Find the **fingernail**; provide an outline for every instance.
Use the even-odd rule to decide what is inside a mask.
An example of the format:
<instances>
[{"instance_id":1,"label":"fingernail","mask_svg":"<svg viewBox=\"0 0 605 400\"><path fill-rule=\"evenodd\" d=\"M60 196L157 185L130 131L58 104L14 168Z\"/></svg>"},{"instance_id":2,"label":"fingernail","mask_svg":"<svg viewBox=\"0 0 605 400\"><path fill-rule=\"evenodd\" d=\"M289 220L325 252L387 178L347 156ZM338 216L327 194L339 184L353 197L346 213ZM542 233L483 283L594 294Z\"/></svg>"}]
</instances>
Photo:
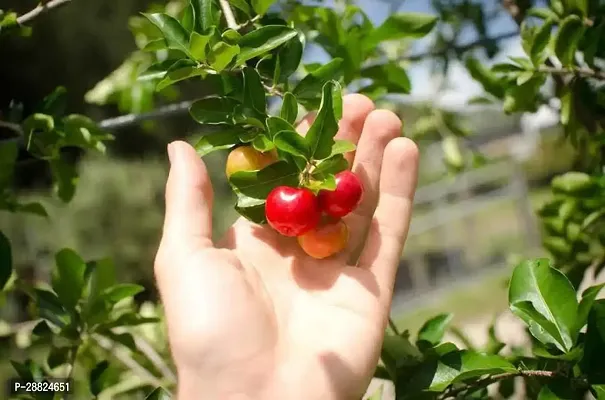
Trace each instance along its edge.
<instances>
[{"instance_id":1,"label":"fingernail","mask_svg":"<svg viewBox=\"0 0 605 400\"><path fill-rule=\"evenodd\" d=\"M169 143L167 147L167 151L170 164L172 164L173 163L175 159L175 155L174 154L175 152L173 143Z\"/></svg>"}]
</instances>

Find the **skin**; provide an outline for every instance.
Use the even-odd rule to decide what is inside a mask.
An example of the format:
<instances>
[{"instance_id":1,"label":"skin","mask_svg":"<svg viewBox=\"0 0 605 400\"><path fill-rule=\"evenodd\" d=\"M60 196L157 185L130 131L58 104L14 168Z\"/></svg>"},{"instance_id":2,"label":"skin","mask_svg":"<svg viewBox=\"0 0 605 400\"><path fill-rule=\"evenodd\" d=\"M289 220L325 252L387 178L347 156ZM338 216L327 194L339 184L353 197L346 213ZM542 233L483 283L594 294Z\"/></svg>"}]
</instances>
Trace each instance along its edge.
<instances>
[{"instance_id":1,"label":"skin","mask_svg":"<svg viewBox=\"0 0 605 400\"><path fill-rule=\"evenodd\" d=\"M231 151L228 156L226 164L226 174L228 178L234 173L240 171L249 171L260 170L277 161L277 155L275 151L272 151L264 153L258 151L251 146L240 146Z\"/></svg>"},{"instance_id":2,"label":"skin","mask_svg":"<svg viewBox=\"0 0 605 400\"><path fill-rule=\"evenodd\" d=\"M306 254L316 259L322 259L330 257L342 251L346 246L348 238L348 229L345 223L341 220L323 222L319 226L305 234L297 238L299 244Z\"/></svg>"},{"instance_id":3,"label":"skin","mask_svg":"<svg viewBox=\"0 0 605 400\"><path fill-rule=\"evenodd\" d=\"M156 256L155 273L165 312L170 346L178 377L177 400L202 399L243 400L275 399L302 400L360 399L369 384L378 360L390 309L395 275L407 233L417 179L418 149L412 141L401 137L401 121L390 111L374 111L372 101L360 95L347 95L344 100L344 113L338 137L358 144L356 154L346 154L365 187L364 199L358 208L344 219L349 228L350 236L346 250L330 259L316 260L306 254L294 239L285 237L266 226L256 226L240 217L220 241L212 242L213 189L206 168L191 146L182 141L169 145L171 167L166 189L166 212L162 239ZM304 133L310 124L307 120L298 129Z\"/></svg>"}]
</instances>

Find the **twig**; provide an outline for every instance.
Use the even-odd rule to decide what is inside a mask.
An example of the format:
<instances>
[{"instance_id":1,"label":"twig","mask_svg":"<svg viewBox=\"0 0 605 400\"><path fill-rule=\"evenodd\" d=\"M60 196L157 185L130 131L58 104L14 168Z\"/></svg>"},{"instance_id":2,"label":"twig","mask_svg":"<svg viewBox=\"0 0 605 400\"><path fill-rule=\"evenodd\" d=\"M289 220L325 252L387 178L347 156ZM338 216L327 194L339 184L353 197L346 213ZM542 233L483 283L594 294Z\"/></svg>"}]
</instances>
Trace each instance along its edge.
<instances>
[{"instance_id":1,"label":"twig","mask_svg":"<svg viewBox=\"0 0 605 400\"><path fill-rule=\"evenodd\" d=\"M21 25L26 24L40 15L54 8L56 8L66 4L72 0L51 0L47 2L39 4L37 7L26 13L22 15L17 18L17 22Z\"/></svg>"},{"instance_id":2,"label":"twig","mask_svg":"<svg viewBox=\"0 0 605 400\"><path fill-rule=\"evenodd\" d=\"M232 10L229 4L228 0L219 0L220 5L224 15L226 21L229 28L235 30L239 30L238 25Z\"/></svg>"},{"instance_id":3,"label":"twig","mask_svg":"<svg viewBox=\"0 0 605 400\"><path fill-rule=\"evenodd\" d=\"M6 128L12 130L17 133L20 134L24 133L23 132L21 126L18 124L0 120L0 128Z\"/></svg>"},{"instance_id":4,"label":"twig","mask_svg":"<svg viewBox=\"0 0 605 400\"><path fill-rule=\"evenodd\" d=\"M156 387L162 386L163 382L142 366L135 361L135 360L123 353L118 351L115 351L115 347L111 341L99 335L95 334L91 336L100 346L111 353L120 361L127 367L134 371L140 377L145 380L149 383Z\"/></svg>"},{"instance_id":5,"label":"twig","mask_svg":"<svg viewBox=\"0 0 605 400\"><path fill-rule=\"evenodd\" d=\"M74 346L72 347L69 361L70 369L67 378L68 381L71 381L73 379L76 361L78 352L80 348L81 343L79 342ZM63 400L67 400L69 396L69 392L66 392L63 397Z\"/></svg>"},{"instance_id":6,"label":"twig","mask_svg":"<svg viewBox=\"0 0 605 400\"><path fill-rule=\"evenodd\" d=\"M396 335L400 335L400 333L396 325L390 316L388 319L389 328L390 327Z\"/></svg>"},{"instance_id":7,"label":"twig","mask_svg":"<svg viewBox=\"0 0 605 400\"><path fill-rule=\"evenodd\" d=\"M171 380L172 384L176 382L176 377L172 370L167 365L162 358L150 344L144 339L140 337L133 335L135 343L137 347L154 365L163 375L165 377Z\"/></svg>"},{"instance_id":8,"label":"twig","mask_svg":"<svg viewBox=\"0 0 605 400\"><path fill-rule=\"evenodd\" d=\"M142 121L156 119L164 117L176 115L187 112L188 110L195 101L183 101L181 102L160 107L152 111L146 113L136 114L133 113L103 120L98 123L99 127L102 129L115 129L135 124Z\"/></svg>"},{"instance_id":9,"label":"twig","mask_svg":"<svg viewBox=\"0 0 605 400\"><path fill-rule=\"evenodd\" d=\"M587 68L558 68L550 66L540 66L538 71L548 73L555 75L575 75L583 77L594 78L602 80L605 80L605 71L597 71Z\"/></svg>"},{"instance_id":10,"label":"twig","mask_svg":"<svg viewBox=\"0 0 605 400\"><path fill-rule=\"evenodd\" d=\"M534 377L553 378L561 376L561 375L553 371L535 370L521 370L519 371L504 373L488 376L468 385L456 388L451 387L442 394L438 399L444 400L450 398L456 398L457 395L470 389L486 387L496 382L503 380L520 376L529 377Z\"/></svg>"},{"instance_id":11,"label":"twig","mask_svg":"<svg viewBox=\"0 0 605 400\"><path fill-rule=\"evenodd\" d=\"M236 30L240 30L253 24L258 21L262 18L262 15L258 15L254 17L241 24L237 25L234 29Z\"/></svg>"}]
</instances>

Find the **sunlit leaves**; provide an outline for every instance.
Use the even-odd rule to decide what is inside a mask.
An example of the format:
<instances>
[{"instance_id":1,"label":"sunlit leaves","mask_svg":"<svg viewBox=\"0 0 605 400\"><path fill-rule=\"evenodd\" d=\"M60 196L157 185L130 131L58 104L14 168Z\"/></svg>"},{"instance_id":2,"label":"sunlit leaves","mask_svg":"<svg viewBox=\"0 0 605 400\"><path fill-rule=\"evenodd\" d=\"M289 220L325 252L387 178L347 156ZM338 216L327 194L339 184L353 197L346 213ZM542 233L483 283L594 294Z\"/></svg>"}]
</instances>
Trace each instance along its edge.
<instances>
[{"instance_id":1,"label":"sunlit leaves","mask_svg":"<svg viewBox=\"0 0 605 400\"><path fill-rule=\"evenodd\" d=\"M191 53L189 49L189 33L176 19L166 14L160 13L156 13L152 14L142 14L161 31L170 49L181 51L186 55L191 57Z\"/></svg>"},{"instance_id":2,"label":"sunlit leaves","mask_svg":"<svg viewBox=\"0 0 605 400\"><path fill-rule=\"evenodd\" d=\"M194 102L190 108L190 113L194 120L203 124L225 124L223 123L235 124L236 120L236 117L241 117L241 103L232 98L226 97L208 97Z\"/></svg>"},{"instance_id":3,"label":"sunlit leaves","mask_svg":"<svg viewBox=\"0 0 605 400\"><path fill-rule=\"evenodd\" d=\"M342 68L343 60L339 58L335 58L324 65L312 71L303 78L294 89L292 93L295 95L299 102L308 101L319 100L322 88L329 80L337 80L341 77L343 72Z\"/></svg>"},{"instance_id":4,"label":"sunlit leaves","mask_svg":"<svg viewBox=\"0 0 605 400\"><path fill-rule=\"evenodd\" d=\"M323 86L321 105L314 121L306 135L306 140L310 149L310 156L316 159L323 159L330 156L332 147L334 143L334 137L338 130L338 121L334 111L334 100L333 96L334 92L340 90L340 85L334 81L330 81Z\"/></svg>"},{"instance_id":5,"label":"sunlit leaves","mask_svg":"<svg viewBox=\"0 0 605 400\"><path fill-rule=\"evenodd\" d=\"M280 113L280 117L285 120L291 124L295 123L297 119L298 115L298 106L296 98L292 93L288 92L284 95L282 105Z\"/></svg>"},{"instance_id":6,"label":"sunlit leaves","mask_svg":"<svg viewBox=\"0 0 605 400\"><path fill-rule=\"evenodd\" d=\"M433 28L437 22L437 16L433 15L418 13L413 13L400 13L389 16L385 22L374 30L362 43L363 49L371 49L381 42L391 40L406 38L419 38L428 34Z\"/></svg>"},{"instance_id":7,"label":"sunlit leaves","mask_svg":"<svg viewBox=\"0 0 605 400\"><path fill-rule=\"evenodd\" d=\"M56 266L53 275L52 285L53 289L58 296L64 306L68 309L73 309L81 297L84 286L84 275L86 268L85 262L72 249L62 249L55 257Z\"/></svg>"},{"instance_id":8,"label":"sunlit leaves","mask_svg":"<svg viewBox=\"0 0 605 400\"><path fill-rule=\"evenodd\" d=\"M576 52L578 43L584 32L584 26L581 19L575 15L570 15L561 22L555 41L555 53L564 66L572 65L575 52Z\"/></svg>"},{"instance_id":9,"label":"sunlit leaves","mask_svg":"<svg viewBox=\"0 0 605 400\"><path fill-rule=\"evenodd\" d=\"M225 125L217 125L217 130L204 135L193 145L199 155L202 157L214 151L229 149L240 143L241 134L250 131L241 126Z\"/></svg>"},{"instance_id":10,"label":"sunlit leaves","mask_svg":"<svg viewBox=\"0 0 605 400\"><path fill-rule=\"evenodd\" d=\"M241 65L248 60L264 54L278 47L293 38L297 35L297 31L286 26L278 25L268 25L252 31L243 36L239 44L241 51L238 55L236 61L236 65Z\"/></svg>"},{"instance_id":11,"label":"sunlit leaves","mask_svg":"<svg viewBox=\"0 0 605 400\"><path fill-rule=\"evenodd\" d=\"M235 173L230 176L229 181L236 191L248 197L264 200L275 187L283 185L288 186L297 186L299 177L299 172L295 165L283 161L279 161L259 171L240 171Z\"/></svg>"},{"instance_id":12,"label":"sunlit leaves","mask_svg":"<svg viewBox=\"0 0 605 400\"><path fill-rule=\"evenodd\" d=\"M273 3L275 3L275 0L251 0L251 3L253 8L256 13L260 15L265 14Z\"/></svg>"}]
</instances>

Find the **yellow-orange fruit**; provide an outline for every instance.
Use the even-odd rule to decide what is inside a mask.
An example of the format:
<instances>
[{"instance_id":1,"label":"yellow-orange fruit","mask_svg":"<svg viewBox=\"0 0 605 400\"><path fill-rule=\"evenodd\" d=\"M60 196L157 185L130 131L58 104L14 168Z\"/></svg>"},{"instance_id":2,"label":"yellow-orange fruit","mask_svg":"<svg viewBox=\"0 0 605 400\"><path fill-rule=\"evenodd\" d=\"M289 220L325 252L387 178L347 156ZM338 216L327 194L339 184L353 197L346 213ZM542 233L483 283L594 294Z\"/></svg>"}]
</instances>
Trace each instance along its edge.
<instances>
[{"instance_id":1,"label":"yellow-orange fruit","mask_svg":"<svg viewBox=\"0 0 605 400\"><path fill-rule=\"evenodd\" d=\"M264 168L278 160L277 154L275 150L263 153L255 149L251 146L240 146L231 151L228 156L226 164L226 174L228 178L234 173L240 171L248 171L259 170Z\"/></svg>"},{"instance_id":2,"label":"yellow-orange fruit","mask_svg":"<svg viewBox=\"0 0 605 400\"><path fill-rule=\"evenodd\" d=\"M314 229L297 238L299 244L304 251L310 256L317 259L323 259L334 255L342 251L347 245L349 234L347 225L341 220L324 220Z\"/></svg>"}]
</instances>

